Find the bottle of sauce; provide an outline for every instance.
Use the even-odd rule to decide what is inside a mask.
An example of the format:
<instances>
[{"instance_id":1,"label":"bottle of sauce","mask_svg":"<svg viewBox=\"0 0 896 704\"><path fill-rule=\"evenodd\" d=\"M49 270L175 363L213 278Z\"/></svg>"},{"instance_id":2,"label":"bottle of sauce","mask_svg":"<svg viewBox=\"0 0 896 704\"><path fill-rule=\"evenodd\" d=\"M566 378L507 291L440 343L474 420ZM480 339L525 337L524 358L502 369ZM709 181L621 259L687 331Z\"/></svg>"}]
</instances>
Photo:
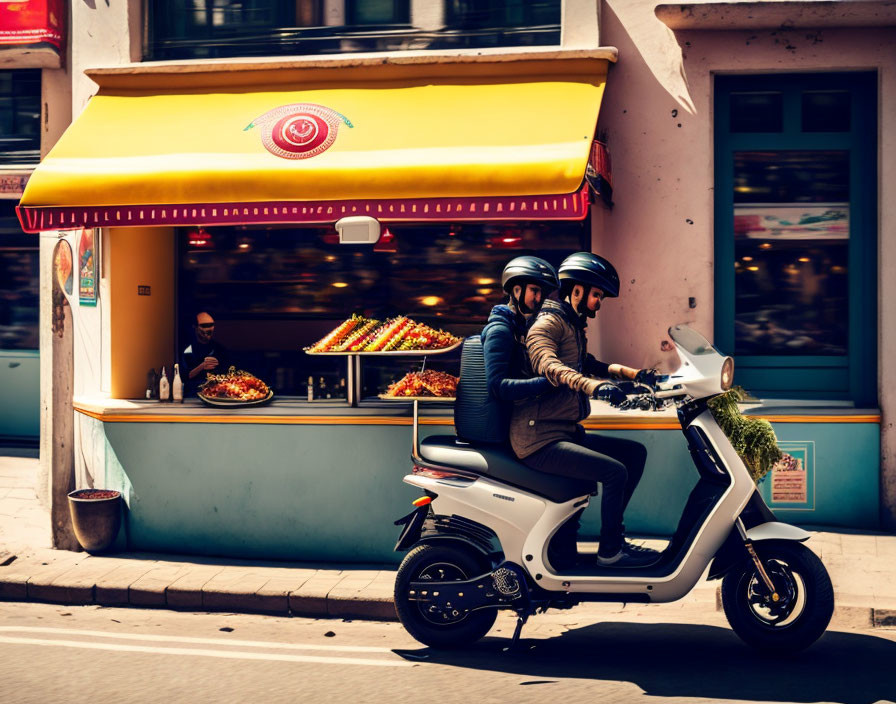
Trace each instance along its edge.
<instances>
[{"instance_id":1,"label":"bottle of sauce","mask_svg":"<svg viewBox=\"0 0 896 704\"><path fill-rule=\"evenodd\" d=\"M162 402L168 401L170 394L170 387L165 368L163 365L162 370L162 375L159 384L159 400Z\"/></svg>"},{"instance_id":2,"label":"bottle of sauce","mask_svg":"<svg viewBox=\"0 0 896 704\"><path fill-rule=\"evenodd\" d=\"M147 372L146 399L157 399L159 395L159 379L158 372L153 368Z\"/></svg>"},{"instance_id":3,"label":"bottle of sauce","mask_svg":"<svg viewBox=\"0 0 896 704\"><path fill-rule=\"evenodd\" d=\"M183 403L183 383L179 371L179 364L175 364L174 369L172 383L172 400L177 403Z\"/></svg>"},{"instance_id":4,"label":"bottle of sauce","mask_svg":"<svg viewBox=\"0 0 896 704\"><path fill-rule=\"evenodd\" d=\"M309 375L307 383L307 401L309 402L313 401L314 397L314 390L313 377Z\"/></svg>"}]
</instances>

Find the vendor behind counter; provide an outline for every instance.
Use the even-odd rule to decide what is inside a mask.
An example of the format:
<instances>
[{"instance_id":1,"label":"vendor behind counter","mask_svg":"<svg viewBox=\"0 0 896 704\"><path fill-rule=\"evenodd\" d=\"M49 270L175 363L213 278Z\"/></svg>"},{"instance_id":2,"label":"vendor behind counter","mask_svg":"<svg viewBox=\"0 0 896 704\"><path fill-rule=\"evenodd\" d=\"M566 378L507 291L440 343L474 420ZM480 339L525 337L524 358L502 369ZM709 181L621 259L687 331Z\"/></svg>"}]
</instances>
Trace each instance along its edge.
<instances>
[{"instance_id":1,"label":"vendor behind counter","mask_svg":"<svg viewBox=\"0 0 896 704\"><path fill-rule=\"evenodd\" d=\"M192 340L182 352L180 361L185 389L185 394L195 395L200 385L206 382L209 374L218 374L225 373L232 362L232 357L227 347L214 337L215 323L213 318L208 312L200 311L195 314L192 325Z\"/></svg>"}]
</instances>

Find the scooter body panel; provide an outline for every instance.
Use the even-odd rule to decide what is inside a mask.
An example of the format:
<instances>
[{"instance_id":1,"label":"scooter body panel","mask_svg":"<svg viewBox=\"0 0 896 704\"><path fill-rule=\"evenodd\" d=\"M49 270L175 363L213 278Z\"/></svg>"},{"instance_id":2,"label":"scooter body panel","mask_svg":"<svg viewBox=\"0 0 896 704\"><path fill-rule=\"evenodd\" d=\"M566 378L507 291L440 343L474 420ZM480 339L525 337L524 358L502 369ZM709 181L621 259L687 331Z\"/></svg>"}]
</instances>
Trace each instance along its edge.
<instances>
[{"instance_id":1,"label":"scooter body panel","mask_svg":"<svg viewBox=\"0 0 896 704\"><path fill-rule=\"evenodd\" d=\"M430 506L437 515L458 515L488 527L497 535L506 559L524 565L525 544L534 533L545 537L545 532L549 531L548 538L567 519L587 502L588 496L580 497L561 504L554 503L544 498L486 477L480 477L474 482L455 482L418 475L407 475L403 481L437 495Z\"/></svg>"}]
</instances>

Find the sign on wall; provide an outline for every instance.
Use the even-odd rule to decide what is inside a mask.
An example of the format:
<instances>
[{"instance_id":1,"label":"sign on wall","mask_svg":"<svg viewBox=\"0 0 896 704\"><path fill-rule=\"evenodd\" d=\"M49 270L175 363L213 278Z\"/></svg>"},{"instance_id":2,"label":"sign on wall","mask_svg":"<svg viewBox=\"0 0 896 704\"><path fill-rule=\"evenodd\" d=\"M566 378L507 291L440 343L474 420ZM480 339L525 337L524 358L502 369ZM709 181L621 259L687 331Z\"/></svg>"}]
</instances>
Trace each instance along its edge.
<instances>
[{"instance_id":1,"label":"sign on wall","mask_svg":"<svg viewBox=\"0 0 896 704\"><path fill-rule=\"evenodd\" d=\"M62 47L63 0L23 0L12 2L0 0L0 46L10 46L49 43L59 51Z\"/></svg>"},{"instance_id":2,"label":"sign on wall","mask_svg":"<svg viewBox=\"0 0 896 704\"><path fill-rule=\"evenodd\" d=\"M81 231L78 241L79 301L80 306L97 306L97 264L95 230L86 228Z\"/></svg>"},{"instance_id":3,"label":"sign on wall","mask_svg":"<svg viewBox=\"0 0 896 704\"><path fill-rule=\"evenodd\" d=\"M73 292L73 263L72 250L70 244L64 239L60 239L56 246L54 254L54 269L59 287L67 296L71 296Z\"/></svg>"},{"instance_id":4,"label":"sign on wall","mask_svg":"<svg viewBox=\"0 0 896 704\"><path fill-rule=\"evenodd\" d=\"M0 198L7 199L20 199L24 192L24 189L30 176L31 170L19 172L0 172ZM0 7L2 7L2 0L0 0Z\"/></svg>"},{"instance_id":5,"label":"sign on wall","mask_svg":"<svg viewBox=\"0 0 896 704\"><path fill-rule=\"evenodd\" d=\"M784 454L759 484L760 493L771 509L815 510L815 441L782 441L777 444Z\"/></svg>"}]
</instances>

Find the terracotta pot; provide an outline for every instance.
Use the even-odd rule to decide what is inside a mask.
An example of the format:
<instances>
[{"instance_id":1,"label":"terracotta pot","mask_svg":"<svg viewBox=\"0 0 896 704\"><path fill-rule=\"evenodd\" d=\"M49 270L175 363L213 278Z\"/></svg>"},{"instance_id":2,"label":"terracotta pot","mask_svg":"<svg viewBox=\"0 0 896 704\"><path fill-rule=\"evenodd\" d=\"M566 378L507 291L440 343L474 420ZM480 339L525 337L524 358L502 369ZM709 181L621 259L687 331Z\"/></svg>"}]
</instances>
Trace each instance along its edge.
<instances>
[{"instance_id":1,"label":"terracotta pot","mask_svg":"<svg viewBox=\"0 0 896 704\"><path fill-rule=\"evenodd\" d=\"M116 540L121 524L121 492L95 489L80 489L68 494L70 512L76 538L82 547L88 552L92 553L105 551Z\"/></svg>"}]
</instances>

